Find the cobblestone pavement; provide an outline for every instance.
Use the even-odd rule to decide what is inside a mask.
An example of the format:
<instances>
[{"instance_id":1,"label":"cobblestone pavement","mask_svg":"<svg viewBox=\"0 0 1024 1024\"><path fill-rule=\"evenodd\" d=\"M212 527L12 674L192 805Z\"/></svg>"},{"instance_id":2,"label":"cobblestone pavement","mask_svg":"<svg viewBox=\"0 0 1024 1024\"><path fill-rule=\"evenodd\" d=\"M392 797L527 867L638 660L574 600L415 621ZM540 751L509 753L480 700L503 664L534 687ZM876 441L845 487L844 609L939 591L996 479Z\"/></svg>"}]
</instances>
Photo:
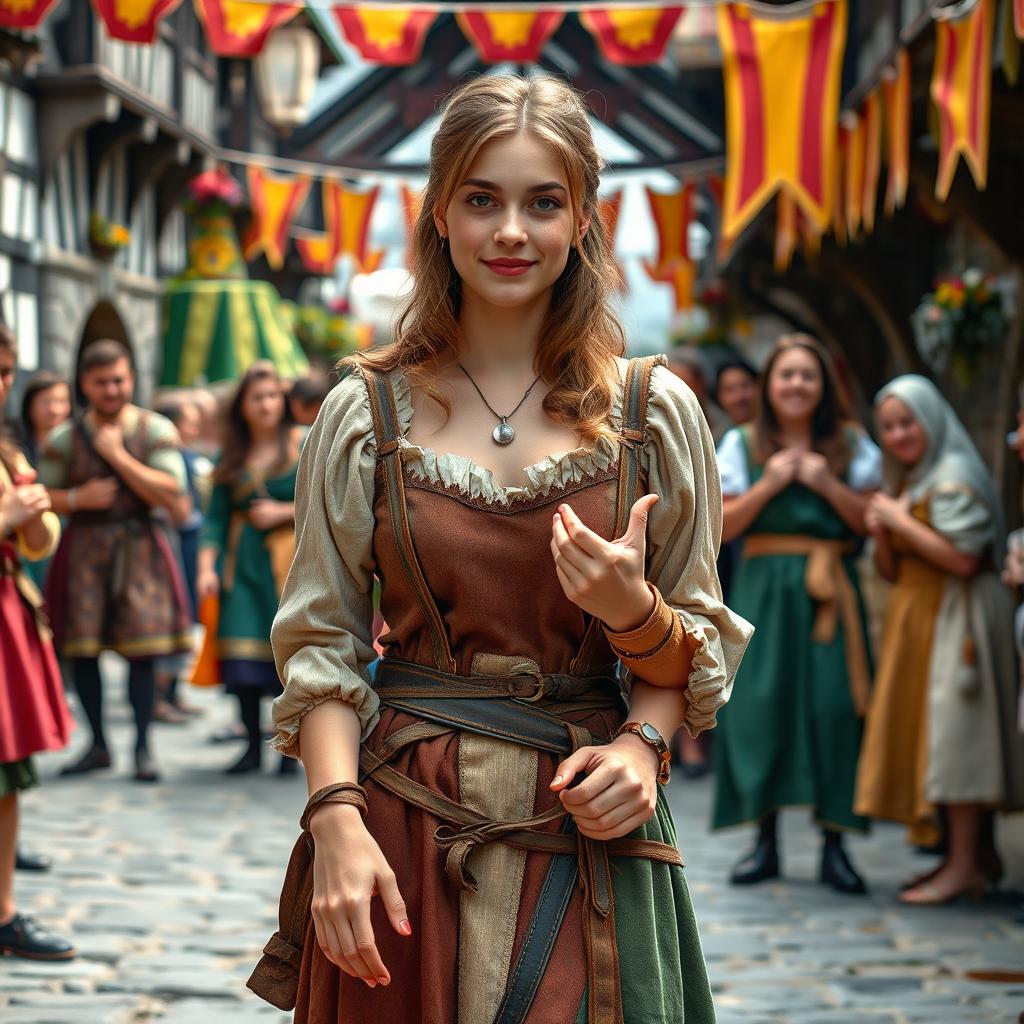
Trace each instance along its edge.
<instances>
[{"instance_id":1,"label":"cobblestone pavement","mask_svg":"<svg viewBox=\"0 0 1024 1024\"><path fill-rule=\"evenodd\" d=\"M239 753L235 745L210 745L207 736L233 719L233 702L205 691L196 697L208 713L186 726L156 726L155 747L167 781L157 786L142 786L129 780L131 729L119 693L110 702L116 768L84 780L52 779L68 752L39 759L45 785L23 799L23 837L28 847L53 854L57 868L47 876L18 875L20 906L75 939L81 956L61 966L0 959L0 1020L5 1024L113 1024L158 1021L164 1024L257 1024L290 1020L246 991L243 981L276 923L275 900L304 796L302 777L278 778L270 762L261 777L225 778L219 770ZM1024 966L1024 921L1013 899L990 900L978 906L907 910L893 903L898 880L928 863L904 848L901 830L886 827L850 844L854 858L873 884L867 899L843 898L814 883L817 845L803 812L791 812L784 820L783 847L787 880L745 891L723 884L730 865L749 841L744 831L709 836L706 826L711 784L679 781L669 788L722 1024L876 1024L1016 1022L1024 1006L1024 980L989 983L969 980L968 970L1021 971ZM77 735L70 754L77 754L84 737Z\"/></svg>"}]
</instances>

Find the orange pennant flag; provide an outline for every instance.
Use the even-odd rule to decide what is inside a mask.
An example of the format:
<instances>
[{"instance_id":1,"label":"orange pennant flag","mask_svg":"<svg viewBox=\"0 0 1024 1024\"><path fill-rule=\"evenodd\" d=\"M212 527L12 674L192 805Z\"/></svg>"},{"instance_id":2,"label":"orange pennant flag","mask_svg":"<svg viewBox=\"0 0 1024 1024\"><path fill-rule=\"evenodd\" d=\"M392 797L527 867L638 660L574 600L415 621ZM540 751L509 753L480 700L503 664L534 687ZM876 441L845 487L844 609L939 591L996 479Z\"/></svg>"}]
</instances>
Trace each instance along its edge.
<instances>
[{"instance_id":1,"label":"orange pennant flag","mask_svg":"<svg viewBox=\"0 0 1024 1024\"><path fill-rule=\"evenodd\" d=\"M633 66L655 63L661 59L671 34L683 11L682 7L636 8L584 11L579 16L581 22L593 35L603 56L609 61L620 65Z\"/></svg>"},{"instance_id":2,"label":"orange pennant flag","mask_svg":"<svg viewBox=\"0 0 1024 1024\"><path fill-rule=\"evenodd\" d=\"M456 16L461 29L475 47L484 61L490 63L514 62L519 63L536 63L544 46L562 22L565 13L558 11L502 11L491 8L486 10L460 12Z\"/></svg>"},{"instance_id":3,"label":"orange pennant flag","mask_svg":"<svg viewBox=\"0 0 1024 1024\"><path fill-rule=\"evenodd\" d=\"M10 29L35 29L40 25L54 6L61 0L0 0L0 27Z\"/></svg>"},{"instance_id":4,"label":"orange pennant flag","mask_svg":"<svg viewBox=\"0 0 1024 1024\"><path fill-rule=\"evenodd\" d=\"M783 185L818 228L824 231L832 211L841 72L846 38L846 0L825 0L797 15L775 14L761 15L745 4L727 3L718 7L718 29L723 58L723 73L726 101L727 149L723 233L734 240Z\"/></svg>"},{"instance_id":5,"label":"orange pennant flag","mask_svg":"<svg viewBox=\"0 0 1024 1024\"><path fill-rule=\"evenodd\" d=\"M888 175L885 202L886 211L890 216L905 203L909 182L911 114L911 87L909 54L902 50L898 55L895 68L884 76L882 84L885 109Z\"/></svg>"},{"instance_id":6,"label":"orange pennant flag","mask_svg":"<svg viewBox=\"0 0 1024 1024\"><path fill-rule=\"evenodd\" d=\"M844 191L846 224L848 236L852 240L857 238L860 233L862 221L862 207L864 194L865 144L864 122L856 113L845 113L840 128L844 136Z\"/></svg>"},{"instance_id":7,"label":"orange pennant flag","mask_svg":"<svg viewBox=\"0 0 1024 1024\"><path fill-rule=\"evenodd\" d=\"M368 8L352 6L336 6L332 8L336 21L350 44L355 47L364 59L382 65L398 66L416 63L420 57L426 33L437 17L436 12L403 7L389 8Z\"/></svg>"},{"instance_id":8,"label":"orange pennant flag","mask_svg":"<svg viewBox=\"0 0 1024 1024\"><path fill-rule=\"evenodd\" d=\"M667 194L654 192L649 187L645 189L651 212L657 231L659 243L658 254L653 266L658 270L668 267L680 260L685 261L690 260L688 234L693 212L694 184L687 184L682 186L678 192Z\"/></svg>"},{"instance_id":9,"label":"orange pennant flag","mask_svg":"<svg viewBox=\"0 0 1024 1024\"><path fill-rule=\"evenodd\" d=\"M694 302L694 287L696 279L696 268L694 263L685 259L678 259L665 266L659 268L648 261L643 262L644 269L653 282L671 284L673 291L673 300L675 313L692 309Z\"/></svg>"},{"instance_id":10,"label":"orange pennant flag","mask_svg":"<svg viewBox=\"0 0 1024 1024\"><path fill-rule=\"evenodd\" d=\"M374 256L368 252L369 231L371 216L381 188L377 185L365 192L351 191L343 188L339 194L340 227L339 240L339 254L351 256L359 267L365 266Z\"/></svg>"},{"instance_id":11,"label":"orange pennant flag","mask_svg":"<svg viewBox=\"0 0 1024 1024\"><path fill-rule=\"evenodd\" d=\"M864 162L862 204L861 202L863 226L866 234L874 231L881 159L881 102L877 88L867 98L862 109L861 120L864 136Z\"/></svg>"},{"instance_id":12,"label":"orange pennant flag","mask_svg":"<svg viewBox=\"0 0 1024 1024\"><path fill-rule=\"evenodd\" d=\"M294 17L303 7L302 3L255 2L251 0L195 0L196 11L206 30L207 37L211 47L216 54L223 57L254 57L261 51L270 33L277 27Z\"/></svg>"},{"instance_id":13,"label":"orange pennant flag","mask_svg":"<svg viewBox=\"0 0 1024 1024\"><path fill-rule=\"evenodd\" d=\"M406 260L407 266L411 266L411 247L416 224L418 220L422 206L423 193L414 190L404 183L401 187L401 197L403 220L406 236Z\"/></svg>"},{"instance_id":14,"label":"orange pennant flag","mask_svg":"<svg viewBox=\"0 0 1024 1024\"><path fill-rule=\"evenodd\" d=\"M610 196L599 199L598 210L604 225L608 247L614 256L615 239L621 207L623 193L620 189ZM622 292L628 291L627 279L623 268L616 258L615 265L618 279L615 290Z\"/></svg>"},{"instance_id":15,"label":"orange pennant flag","mask_svg":"<svg viewBox=\"0 0 1024 1024\"><path fill-rule=\"evenodd\" d=\"M296 239L296 244L305 265L312 273L331 274L337 262L342 256L350 255L361 272L370 272L367 267L378 268L386 251L368 252L370 218L379 192L379 185L366 192L349 191L340 182L324 180L323 185L323 200L325 231L321 234L304 234Z\"/></svg>"},{"instance_id":16,"label":"orange pennant flag","mask_svg":"<svg viewBox=\"0 0 1024 1024\"><path fill-rule=\"evenodd\" d=\"M380 249L369 251L359 263L359 271L364 274L370 274L381 268L386 253L386 249Z\"/></svg>"},{"instance_id":17,"label":"orange pennant flag","mask_svg":"<svg viewBox=\"0 0 1024 1024\"><path fill-rule=\"evenodd\" d=\"M984 190L987 182L991 94L991 64L994 21L994 0L979 0L974 8L961 19L939 19L936 24L936 53L931 88L931 97L938 112L939 130L939 171L936 184L936 196L941 202L947 198L953 182L959 158L962 154L978 188Z\"/></svg>"},{"instance_id":18,"label":"orange pennant flag","mask_svg":"<svg viewBox=\"0 0 1024 1024\"><path fill-rule=\"evenodd\" d=\"M159 21L179 6L182 0L93 0L93 5L111 38L132 43L150 45L155 43Z\"/></svg>"},{"instance_id":19,"label":"orange pennant flag","mask_svg":"<svg viewBox=\"0 0 1024 1024\"><path fill-rule=\"evenodd\" d=\"M782 273L790 268L797 243L797 232L799 208L786 188L779 190L776 199L776 230L774 252L774 267L777 272Z\"/></svg>"},{"instance_id":20,"label":"orange pennant flag","mask_svg":"<svg viewBox=\"0 0 1024 1024\"><path fill-rule=\"evenodd\" d=\"M325 230L321 233L307 232L296 232L295 244L304 266L311 273L326 276L332 274L339 258L340 232L339 218L340 214L340 184L325 179L322 183L322 196L323 214Z\"/></svg>"},{"instance_id":21,"label":"orange pennant flag","mask_svg":"<svg viewBox=\"0 0 1024 1024\"><path fill-rule=\"evenodd\" d=\"M257 166L251 164L246 171L253 219L243 243L244 258L249 262L262 252L273 269L279 269L283 266L289 229L292 221L304 202L310 187L309 177L299 176L293 178L277 177Z\"/></svg>"}]
</instances>

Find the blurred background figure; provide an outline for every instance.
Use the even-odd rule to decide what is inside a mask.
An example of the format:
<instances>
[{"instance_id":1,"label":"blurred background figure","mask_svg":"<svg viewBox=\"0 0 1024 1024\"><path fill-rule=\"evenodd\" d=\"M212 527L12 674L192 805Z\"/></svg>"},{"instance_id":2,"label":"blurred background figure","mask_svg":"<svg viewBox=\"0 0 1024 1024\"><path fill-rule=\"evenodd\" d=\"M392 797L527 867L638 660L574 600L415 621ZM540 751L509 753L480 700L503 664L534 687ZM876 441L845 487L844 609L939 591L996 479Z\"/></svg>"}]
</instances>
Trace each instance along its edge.
<instances>
[{"instance_id":1,"label":"blurred background figure","mask_svg":"<svg viewBox=\"0 0 1024 1024\"><path fill-rule=\"evenodd\" d=\"M756 413L758 397L758 374L750 364L738 358L724 363L719 367L716 378L714 399L734 427L752 422Z\"/></svg>"},{"instance_id":2,"label":"blurred background figure","mask_svg":"<svg viewBox=\"0 0 1024 1024\"><path fill-rule=\"evenodd\" d=\"M948 832L948 854L935 869L908 881L900 900L915 904L944 904L964 893L979 895L1003 874L985 809L1018 810L1024 805L1024 740L1015 729L1018 671L1013 646L1013 597L995 573L1004 549L1001 505L995 484L965 429L933 383L923 377L906 374L881 389L875 403L879 434L885 453L885 492L874 496L865 519L875 541L875 563L882 577L894 583L887 602L883 640L861 756L856 805L858 813L907 823L910 841L920 846L936 845L942 837L942 810Z\"/></svg>"},{"instance_id":3,"label":"blurred background figure","mask_svg":"<svg viewBox=\"0 0 1024 1024\"><path fill-rule=\"evenodd\" d=\"M711 397L708 384L709 370L703 357L697 349L683 346L672 347L667 355L668 367L673 373L687 384L694 393L709 425L716 444L720 441L730 424L726 416Z\"/></svg>"},{"instance_id":4,"label":"blurred background figure","mask_svg":"<svg viewBox=\"0 0 1024 1024\"><path fill-rule=\"evenodd\" d=\"M292 385L287 398L291 417L296 424L308 427L314 424L323 402L332 387L326 375L309 375L297 379Z\"/></svg>"},{"instance_id":5,"label":"blurred background figure","mask_svg":"<svg viewBox=\"0 0 1024 1024\"><path fill-rule=\"evenodd\" d=\"M22 574L22 560L46 556L56 546L60 532L59 520L50 510L50 500L45 488L35 482L35 472L10 438L4 434L0 420L0 954L44 960L66 960L75 957L74 947L64 939L48 934L34 919L17 912L14 893L15 867L45 869L49 863L17 851L20 793L39 784L32 757L39 752L64 748L73 725L64 701L63 686L42 610L41 594ZM10 330L0 324L0 413L13 383L16 360L16 338Z\"/></svg>"},{"instance_id":6,"label":"blurred background figure","mask_svg":"<svg viewBox=\"0 0 1024 1024\"><path fill-rule=\"evenodd\" d=\"M197 595L200 600L219 593L220 601L216 646L222 683L238 700L248 743L245 753L227 769L227 774L242 774L260 769L262 750L260 719L262 697L275 697L281 690L269 638L282 587L294 552L294 494L298 457L305 431L291 421L280 376L269 362L256 362L243 377L227 410L221 456L214 471L212 492L202 535L198 562ZM283 774L296 770L298 761L281 756L279 769Z\"/></svg>"},{"instance_id":7,"label":"blurred background figure","mask_svg":"<svg viewBox=\"0 0 1024 1024\"><path fill-rule=\"evenodd\" d=\"M717 829L746 822L760 823L755 848L734 866L731 882L748 885L780 875L776 814L784 806L809 806L824 835L819 880L844 893L863 893L867 889L842 848L842 831L867 829L867 820L853 812L854 790L864 708L870 683L866 633L854 562L870 492L881 485L881 454L860 426L854 424L830 357L820 342L803 334L781 337L765 365L756 421L728 432L718 450L724 502L723 539L743 538L743 556L733 581L730 606L757 628L738 674L730 703L721 711L716 746L717 789L712 823Z\"/></svg>"}]
</instances>

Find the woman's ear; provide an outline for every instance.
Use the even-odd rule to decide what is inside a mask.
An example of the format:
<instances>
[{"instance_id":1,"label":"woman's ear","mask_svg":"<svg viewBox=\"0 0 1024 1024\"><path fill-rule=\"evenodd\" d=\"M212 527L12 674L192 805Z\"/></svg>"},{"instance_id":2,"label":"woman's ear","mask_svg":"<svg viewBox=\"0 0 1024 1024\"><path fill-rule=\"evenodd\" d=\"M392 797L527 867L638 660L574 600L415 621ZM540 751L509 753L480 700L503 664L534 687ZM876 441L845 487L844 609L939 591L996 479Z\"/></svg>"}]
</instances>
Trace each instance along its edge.
<instances>
[{"instance_id":1,"label":"woman's ear","mask_svg":"<svg viewBox=\"0 0 1024 1024\"><path fill-rule=\"evenodd\" d=\"M586 213L582 215L580 222L578 238L581 242L589 230L592 219L592 214Z\"/></svg>"},{"instance_id":2,"label":"woman's ear","mask_svg":"<svg viewBox=\"0 0 1024 1024\"><path fill-rule=\"evenodd\" d=\"M448 232L447 227L440 210L435 210L433 216L434 221L438 234L442 239L447 237Z\"/></svg>"}]
</instances>

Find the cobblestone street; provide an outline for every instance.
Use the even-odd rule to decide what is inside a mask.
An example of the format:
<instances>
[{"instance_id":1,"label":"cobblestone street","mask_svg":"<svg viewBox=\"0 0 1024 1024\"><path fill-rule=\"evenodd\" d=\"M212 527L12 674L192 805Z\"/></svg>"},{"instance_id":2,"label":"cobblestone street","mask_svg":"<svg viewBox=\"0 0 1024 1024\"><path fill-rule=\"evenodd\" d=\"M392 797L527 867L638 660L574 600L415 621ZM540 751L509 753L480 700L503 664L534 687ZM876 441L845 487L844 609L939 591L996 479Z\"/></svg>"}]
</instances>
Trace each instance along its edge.
<instances>
[{"instance_id":1,"label":"cobblestone street","mask_svg":"<svg viewBox=\"0 0 1024 1024\"><path fill-rule=\"evenodd\" d=\"M305 793L302 778L278 778L274 756L262 776L228 780L219 770L238 753L233 745L210 745L206 737L232 720L233 704L218 694L189 694L209 710L187 726L157 728L156 750L167 779L159 786L143 787L127 779L131 730L120 694L109 702L116 768L86 780L65 781L52 778L68 753L40 759L45 784L23 800L25 845L52 854L57 864L51 875L18 875L21 907L73 936L81 956L65 966L0 959L0 1020L5 1024L112 1024L158 1021L168 1024L227 1024L283 1022L290 1018L248 994L243 982L275 923L275 899ZM786 816L782 839L787 881L743 892L723 884L729 867L749 840L743 832L709 836L705 827L712 784L677 781L670 788L722 1024L781 1022L805 1024L876 1024L1016 1022L1024 1006L1024 982L969 981L970 970L1020 972L1024 964L1024 921L1013 899L911 912L893 903L898 881L928 862L907 851L898 828L877 828L871 838L851 843L852 854L874 886L867 900L840 897L814 883L816 844L801 811Z\"/></svg>"}]
</instances>

